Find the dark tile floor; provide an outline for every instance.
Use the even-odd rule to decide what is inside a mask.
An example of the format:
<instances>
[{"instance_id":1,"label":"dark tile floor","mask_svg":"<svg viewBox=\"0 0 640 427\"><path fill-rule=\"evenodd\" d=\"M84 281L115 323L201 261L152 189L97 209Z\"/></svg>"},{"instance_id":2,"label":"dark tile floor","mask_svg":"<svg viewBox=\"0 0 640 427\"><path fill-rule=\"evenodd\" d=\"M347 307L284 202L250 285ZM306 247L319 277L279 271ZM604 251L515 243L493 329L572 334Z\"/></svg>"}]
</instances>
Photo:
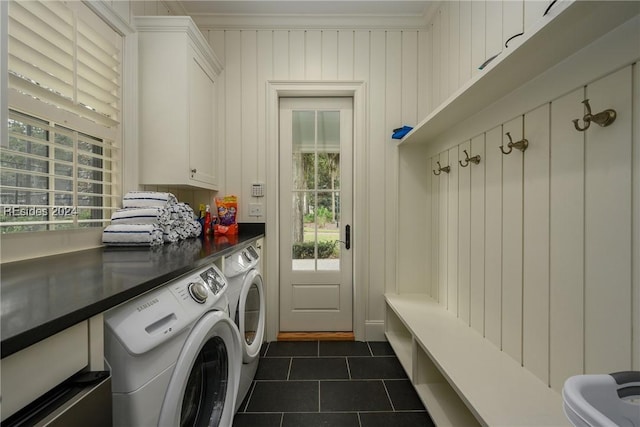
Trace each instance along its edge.
<instances>
[{"instance_id":1,"label":"dark tile floor","mask_svg":"<svg viewBox=\"0 0 640 427\"><path fill-rule=\"evenodd\" d=\"M235 417L233 427L405 427L422 427L434 425L389 344L385 342L339 342L316 341L312 342L272 342L264 345L255 380Z\"/></svg>"}]
</instances>

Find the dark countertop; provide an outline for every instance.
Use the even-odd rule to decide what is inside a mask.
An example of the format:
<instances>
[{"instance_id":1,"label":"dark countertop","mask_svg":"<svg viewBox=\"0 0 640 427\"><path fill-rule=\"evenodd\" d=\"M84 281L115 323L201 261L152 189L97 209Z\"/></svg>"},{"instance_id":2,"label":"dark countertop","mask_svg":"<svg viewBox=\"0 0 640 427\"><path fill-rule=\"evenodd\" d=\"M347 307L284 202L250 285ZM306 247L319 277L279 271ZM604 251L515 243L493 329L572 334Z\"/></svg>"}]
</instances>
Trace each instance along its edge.
<instances>
[{"instance_id":1,"label":"dark countertop","mask_svg":"<svg viewBox=\"0 0 640 427\"><path fill-rule=\"evenodd\" d=\"M1 358L6 357L78 323L109 309L233 251L240 245L250 242L264 235L264 224L259 223L253 224L239 224L239 234L235 236L216 236L212 238L196 238L152 248L126 247L104 247L10 263L0 265L1 333Z\"/></svg>"}]
</instances>

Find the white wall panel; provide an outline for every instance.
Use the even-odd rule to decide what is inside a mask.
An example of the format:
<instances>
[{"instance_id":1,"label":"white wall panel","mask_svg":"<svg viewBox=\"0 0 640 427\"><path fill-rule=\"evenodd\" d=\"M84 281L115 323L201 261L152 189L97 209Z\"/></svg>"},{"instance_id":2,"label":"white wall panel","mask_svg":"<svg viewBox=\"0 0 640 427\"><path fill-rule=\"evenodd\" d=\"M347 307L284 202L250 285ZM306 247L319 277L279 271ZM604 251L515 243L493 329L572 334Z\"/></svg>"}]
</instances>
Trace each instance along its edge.
<instances>
[{"instance_id":1,"label":"white wall panel","mask_svg":"<svg viewBox=\"0 0 640 427\"><path fill-rule=\"evenodd\" d=\"M459 1L459 26L460 30L459 35L459 86L465 85L464 84L471 79L472 57L472 1Z\"/></svg>"},{"instance_id":2,"label":"white wall panel","mask_svg":"<svg viewBox=\"0 0 640 427\"><path fill-rule=\"evenodd\" d=\"M561 390L567 377L584 373L584 188L584 134L575 131L571 120L583 114L584 89L582 88L551 102L550 217L550 357L550 386L557 391Z\"/></svg>"},{"instance_id":3,"label":"white wall panel","mask_svg":"<svg viewBox=\"0 0 640 427\"><path fill-rule=\"evenodd\" d=\"M262 183L266 183L267 179L267 165L260 159L266 159L266 137L267 121L265 108L260 108L260 106L266 105L266 93L264 89L265 82L273 78L273 63L274 59L273 48L273 32L269 30L260 30L257 34L257 102L256 108L258 113L257 131L258 133L257 142L257 157L258 161L257 170L257 180ZM269 189L271 194L275 194L275 189ZM258 218L260 221L264 218ZM276 165L269 165L272 167Z\"/></svg>"},{"instance_id":4,"label":"white wall panel","mask_svg":"<svg viewBox=\"0 0 640 427\"><path fill-rule=\"evenodd\" d=\"M242 110L242 123L257 123L258 119L257 58L257 31L241 31L241 61L242 67L241 72L242 84L241 88ZM251 184L258 180L259 163L258 152L258 126L241 126L242 144L241 154L243 159L242 164L248 167L241 167L242 175L241 188L235 194L239 196L239 220L247 222L251 219L248 215L249 209L249 203L253 201L251 197Z\"/></svg>"},{"instance_id":5,"label":"white wall panel","mask_svg":"<svg viewBox=\"0 0 640 427\"><path fill-rule=\"evenodd\" d=\"M486 132L485 171L485 293L485 337L495 344L499 348L501 348L502 327L501 323L502 303L502 179L503 155L498 147L502 144L502 125Z\"/></svg>"},{"instance_id":6,"label":"white wall panel","mask_svg":"<svg viewBox=\"0 0 640 427\"><path fill-rule=\"evenodd\" d=\"M418 31L403 31L401 34L401 77L396 84L400 83L402 96L401 103L401 120L398 126L406 124L414 127L422 118L418 116L418 39Z\"/></svg>"},{"instance_id":7,"label":"white wall panel","mask_svg":"<svg viewBox=\"0 0 640 427\"><path fill-rule=\"evenodd\" d=\"M502 29L503 21L502 23L503 2L500 0L486 0L486 32L485 37L486 45L485 50L486 48L485 60L488 59L502 51L503 42Z\"/></svg>"},{"instance_id":8,"label":"white wall panel","mask_svg":"<svg viewBox=\"0 0 640 427\"><path fill-rule=\"evenodd\" d=\"M448 151L449 164L451 169L447 177L448 181L448 205L447 212L448 216L447 221L448 225L447 234L447 281L446 285L447 293L447 309L453 314L458 315L459 311L459 301L458 292L459 286L458 279L459 253L458 249L459 227L459 219L458 215L459 211L459 172L459 168L457 163L458 155L458 145Z\"/></svg>"},{"instance_id":9,"label":"white wall panel","mask_svg":"<svg viewBox=\"0 0 640 427\"><path fill-rule=\"evenodd\" d=\"M306 80L305 71L306 55L305 51L306 47L306 32L302 30L291 30L289 33L289 79L296 80Z\"/></svg>"},{"instance_id":10,"label":"white wall panel","mask_svg":"<svg viewBox=\"0 0 640 427\"><path fill-rule=\"evenodd\" d=\"M423 71L420 73L425 75L424 85L426 94L424 104L426 109L423 115L421 112L421 117L426 117L435 108L435 104L433 78L433 64L432 60L433 54L433 50L432 41L433 35L431 31L425 31L420 33L421 35L421 41L423 44L419 53L423 60L419 63L424 64Z\"/></svg>"},{"instance_id":11,"label":"white wall panel","mask_svg":"<svg viewBox=\"0 0 640 427\"><path fill-rule=\"evenodd\" d=\"M585 315L585 373L613 372L628 369L631 362L631 160L631 133L632 129L631 114L631 67L629 66L588 86L586 93L594 113L610 107L618 111L618 116L615 123L605 129L593 124L585 133L586 154L585 197Z\"/></svg>"},{"instance_id":12,"label":"white wall panel","mask_svg":"<svg viewBox=\"0 0 640 427\"><path fill-rule=\"evenodd\" d=\"M286 30L278 30L273 32L273 55L274 79L281 80L290 79L289 66L289 55L290 57L289 40L290 32Z\"/></svg>"},{"instance_id":13,"label":"white wall panel","mask_svg":"<svg viewBox=\"0 0 640 427\"><path fill-rule=\"evenodd\" d=\"M640 224L638 223L640 216L640 121L636 113L633 123L633 133L632 137L633 141L633 167L632 181L633 185L632 194L633 206L632 210L633 226L633 241L632 260L637 260L640 256ZM632 325L640 325L640 262L635 261L633 264L632 279L633 283L633 311ZM640 66L637 62L633 67L633 111L640 111ZM633 328L634 335L632 344L633 370L640 370L640 328Z\"/></svg>"},{"instance_id":14,"label":"white wall panel","mask_svg":"<svg viewBox=\"0 0 640 427\"><path fill-rule=\"evenodd\" d=\"M524 30L528 29L539 20L542 19L544 13L551 1L528 0L524 0Z\"/></svg>"},{"instance_id":15,"label":"white wall panel","mask_svg":"<svg viewBox=\"0 0 640 427\"><path fill-rule=\"evenodd\" d=\"M439 291L440 239L440 233L441 233L439 216L440 214L440 176L433 175L433 171L438 169L439 156L434 156L431 160L431 168L432 172L431 183L431 243L431 259L430 296L435 300L439 300L438 289Z\"/></svg>"},{"instance_id":16,"label":"white wall panel","mask_svg":"<svg viewBox=\"0 0 640 427\"><path fill-rule=\"evenodd\" d=\"M514 148L510 155L504 155L503 162L502 191L503 195L502 226L502 349L520 363L522 359L522 284L523 218L523 156L527 156ZM508 141L506 133L509 132L514 142L518 141L523 138L523 120L521 116L503 124L503 142L506 149Z\"/></svg>"},{"instance_id":17,"label":"white wall panel","mask_svg":"<svg viewBox=\"0 0 640 427\"><path fill-rule=\"evenodd\" d=\"M391 137L391 130L402 125L403 121L403 97L405 90L403 83L403 34L399 31L387 31L386 36L386 83L385 105L386 115L385 126L386 136L383 147L385 170L384 200L385 218L396 218L398 208L397 183L398 151ZM394 259L396 252L396 229L393 221L386 220L385 225L385 260ZM397 263L386 263L385 274L385 283L387 287L395 284ZM414 79L412 85L415 93L417 83ZM378 319L384 318L384 310L381 315ZM411 62L414 67L415 63Z\"/></svg>"},{"instance_id":18,"label":"white wall panel","mask_svg":"<svg viewBox=\"0 0 640 427\"><path fill-rule=\"evenodd\" d=\"M546 104L524 115L524 134L531 143L524 156L524 184L523 251L523 288L522 292L523 306L523 365L546 383L549 384L549 215L550 131L549 104Z\"/></svg>"},{"instance_id":19,"label":"white wall panel","mask_svg":"<svg viewBox=\"0 0 640 427\"><path fill-rule=\"evenodd\" d=\"M323 59L322 32L319 30L308 30L304 32L305 37L304 54L305 61L304 66L305 74L304 78L307 80L318 80L322 79ZM333 57L335 61L336 52L334 50Z\"/></svg>"},{"instance_id":20,"label":"white wall panel","mask_svg":"<svg viewBox=\"0 0 640 427\"><path fill-rule=\"evenodd\" d=\"M485 135L483 134L471 139L470 157L480 155L480 163L476 165L472 163L468 166L470 170L471 211L470 232L470 326L484 336L485 296L485 167L486 163L485 144Z\"/></svg>"},{"instance_id":21,"label":"white wall panel","mask_svg":"<svg viewBox=\"0 0 640 427\"><path fill-rule=\"evenodd\" d=\"M337 80L338 76L338 61L339 57L338 38L338 32L334 30L323 30L321 33L321 41L322 45L321 58L322 63L321 66L321 79L326 80Z\"/></svg>"},{"instance_id":22,"label":"white wall panel","mask_svg":"<svg viewBox=\"0 0 640 427\"><path fill-rule=\"evenodd\" d=\"M443 172L439 175L440 201L439 206L440 210L439 215L439 227L441 231L439 238L440 242L439 249L439 268L438 291L439 303L445 307L448 307L448 296L447 292L448 274L448 225L448 210L449 174ZM449 166L449 153L446 151L440 154L440 163L442 167Z\"/></svg>"},{"instance_id":23,"label":"white wall panel","mask_svg":"<svg viewBox=\"0 0 640 427\"><path fill-rule=\"evenodd\" d=\"M432 68L431 72L432 84L432 100L434 109L441 104L444 99L444 95L441 86L441 60L442 56L441 52L442 48L441 41L441 14L440 11L434 15L430 31L431 35L431 64Z\"/></svg>"},{"instance_id":24,"label":"white wall panel","mask_svg":"<svg viewBox=\"0 0 640 427\"><path fill-rule=\"evenodd\" d=\"M451 93L449 89L449 57L451 54L451 50L449 42L450 37L449 30L450 25L449 20L449 10L450 2L443 2L440 9L440 63L439 61L440 69L440 92L441 102L447 99Z\"/></svg>"},{"instance_id":25,"label":"white wall panel","mask_svg":"<svg viewBox=\"0 0 640 427\"><path fill-rule=\"evenodd\" d=\"M418 86L417 95L417 123L419 122L429 114L430 110L430 62L430 36L427 31L420 31L417 33L418 45L415 53L417 58L417 82Z\"/></svg>"},{"instance_id":26,"label":"white wall panel","mask_svg":"<svg viewBox=\"0 0 640 427\"><path fill-rule=\"evenodd\" d=\"M242 134L241 130L243 126L242 117L242 47L240 31L225 31L225 91L227 95L225 108L226 114L226 130L224 143L226 150L225 161L227 166L225 176L225 194L233 194L240 195L242 191L242 167L235 167L231 166L245 163L242 156Z\"/></svg>"},{"instance_id":27,"label":"white wall panel","mask_svg":"<svg viewBox=\"0 0 640 427\"><path fill-rule=\"evenodd\" d=\"M471 213L471 195L470 191L471 181L471 173L470 169L473 165L471 163L465 167L460 167L459 160L465 158L464 149L468 154L470 151L470 141L466 141L458 146L459 152L455 159L457 165L459 177L458 188L458 229L459 229L457 246L458 254L457 270L458 288L458 316L465 324L470 324L470 267Z\"/></svg>"},{"instance_id":28,"label":"white wall panel","mask_svg":"<svg viewBox=\"0 0 640 427\"><path fill-rule=\"evenodd\" d=\"M342 30L338 32L338 56L337 61L338 73L337 78L341 80L354 80L354 60L355 56L354 47L354 31Z\"/></svg>"},{"instance_id":29,"label":"white wall panel","mask_svg":"<svg viewBox=\"0 0 640 427\"><path fill-rule=\"evenodd\" d=\"M502 44L501 48L505 49L505 43L512 37L523 32L523 26L524 0L509 0L507 1L503 1L502 20Z\"/></svg>"},{"instance_id":30,"label":"white wall panel","mask_svg":"<svg viewBox=\"0 0 640 427\"><path fill-rule=\"evenodd\" d=\"M472 18L471 29L471 73L472 77L480 73L479 66L484 63L486 56L486 25L485 0L479 0L477 1L472 1L472 10L471 14Z\"/></svg>"},{"instance_id":31,"label":"white wall panel","mask_svg":"<svg viewBox=\"0 0 640 427\"><path fill-rule=\"evenodd\" d=\"M452 94L460 87L459 76L460 69L459 65L460 55L460 2L456 0L448 2L449 10L448 14L449 16L449 61L448 68L449 86L448 93Z\"/></svg>"}]
</instances>

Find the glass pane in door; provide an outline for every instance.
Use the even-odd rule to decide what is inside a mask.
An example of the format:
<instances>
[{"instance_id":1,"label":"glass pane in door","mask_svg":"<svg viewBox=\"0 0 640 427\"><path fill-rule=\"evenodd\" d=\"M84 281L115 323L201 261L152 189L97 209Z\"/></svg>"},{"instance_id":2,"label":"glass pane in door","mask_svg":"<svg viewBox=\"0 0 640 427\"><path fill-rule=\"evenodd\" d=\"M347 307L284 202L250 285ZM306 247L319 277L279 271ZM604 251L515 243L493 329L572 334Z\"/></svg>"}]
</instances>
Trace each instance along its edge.
<instances>
[{"instance_id":1,"label":"glass pane in door","mask_svg":"<svg viewBox=\"0 0 640 427\"><path fill-rule=\"evenodd\" d=\"M340 188L340 111L292 111L292 216L293 220L292 229L292 248L293 270L340 270L340 237L339 210Z\"/></svg>"}]
</instances>

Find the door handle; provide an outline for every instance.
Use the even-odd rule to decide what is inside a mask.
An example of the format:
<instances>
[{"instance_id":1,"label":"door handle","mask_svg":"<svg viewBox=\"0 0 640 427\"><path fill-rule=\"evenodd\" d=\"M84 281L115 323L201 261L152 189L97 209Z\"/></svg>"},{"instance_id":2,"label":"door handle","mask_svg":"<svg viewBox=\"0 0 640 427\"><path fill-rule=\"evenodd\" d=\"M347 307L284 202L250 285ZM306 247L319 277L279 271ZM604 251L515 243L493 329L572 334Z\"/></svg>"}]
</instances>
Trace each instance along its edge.
<instances>
[{"instance_id":1,"label":"door handle","mask_svg":"<svg viewBox=\"0 0 640 427\"><path fill-rule=\"evenodd\" d=\"M351 245L351 227L350 225L346 225L345 228L345 247L348 251L350 249Z\"/></svg>"}]
</instances>

